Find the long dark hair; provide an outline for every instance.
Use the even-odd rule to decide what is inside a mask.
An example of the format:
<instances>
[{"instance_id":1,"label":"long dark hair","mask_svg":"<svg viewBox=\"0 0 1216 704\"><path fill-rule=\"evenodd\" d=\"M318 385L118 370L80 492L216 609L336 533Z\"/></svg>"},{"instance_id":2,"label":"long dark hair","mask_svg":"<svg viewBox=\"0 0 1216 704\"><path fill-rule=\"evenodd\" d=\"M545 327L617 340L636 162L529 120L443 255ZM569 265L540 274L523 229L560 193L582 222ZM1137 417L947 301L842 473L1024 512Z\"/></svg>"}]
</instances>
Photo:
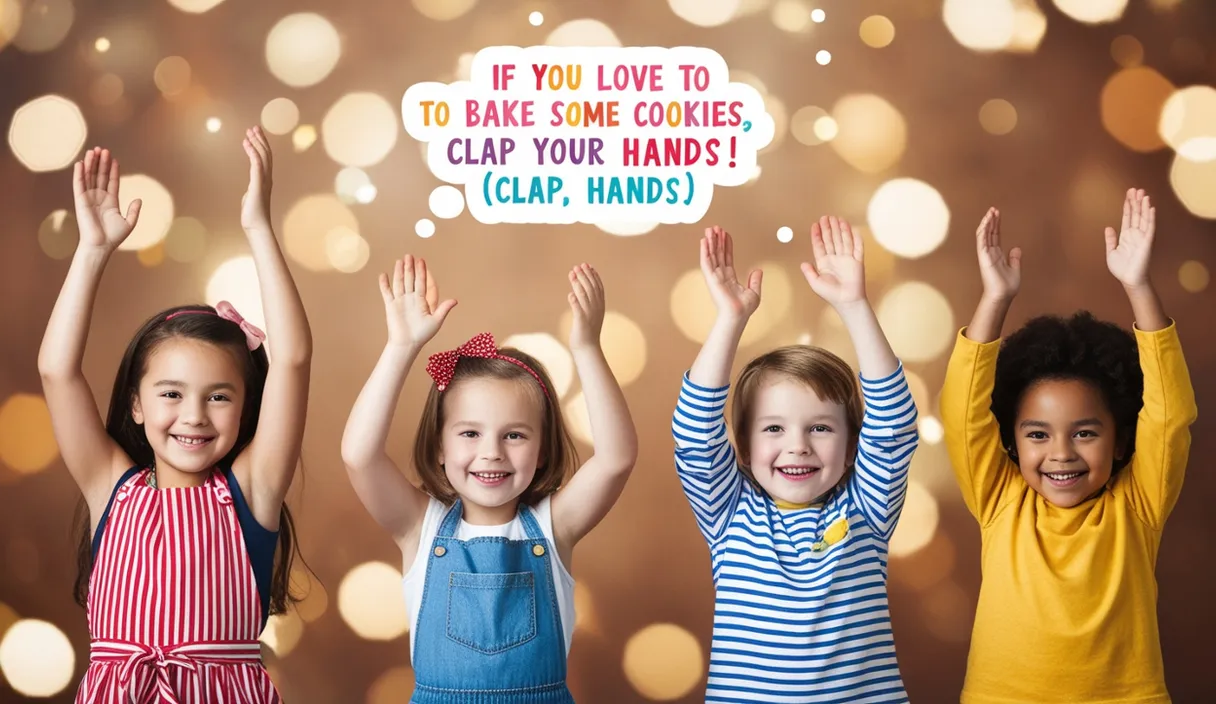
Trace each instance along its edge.
<instances>
[{"instance_id":1,"label":"long dark hair","mask_svg":"<svg viewBox=\"0 0 1216 704\"><path fill-rule=\"evenodd\" d=\"M184 338L202 341L234 351L243 369L246 392L236 444L219 464L229 466L250 443L256 432L269 364L264 345L249 352L244 333L237 324L218 316L214 308L204 305L190 305L167 309L149 318L131 340L120 364L113 387L106 420L106 431L126 453L136 467L154 467L155 457L143 426L136 423L132 416L133 402L138 393L140 383L147 370L147 361L160 344L172 339ZM285 503L281 508L278 541L270 593L270 614L284 613L291 603L299 600L290 592L290 573L292 562L299 552L294 538L295 528L290 511ZM88 585L93 561L87 504L82 502L78 510L75 531L78 535L78 571L74 588L75 601L82 606L87 606ZM173 315L183 311L197 314Z\"/></svg>"}]
</instances>

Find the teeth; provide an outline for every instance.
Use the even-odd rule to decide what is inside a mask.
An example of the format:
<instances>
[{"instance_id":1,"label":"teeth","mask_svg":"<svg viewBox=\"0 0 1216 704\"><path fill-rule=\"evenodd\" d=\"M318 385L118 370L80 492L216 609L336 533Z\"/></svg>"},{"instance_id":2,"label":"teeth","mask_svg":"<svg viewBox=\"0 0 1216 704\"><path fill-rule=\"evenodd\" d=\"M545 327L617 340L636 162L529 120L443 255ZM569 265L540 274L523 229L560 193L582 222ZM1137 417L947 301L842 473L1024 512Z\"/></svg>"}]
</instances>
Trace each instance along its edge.
<instances>
[{"instance_id":1,"label":"teeth","mask_svg":"<svg viewBox=\"0 0 1216 704\"><path fill-rule=\"evenodd\" d=\"M1047 476L1058 481L1066 481L1081 476L1082 472L1075 472L1073 473L1047 473Z\"/></svg>"},{"instance_id":2,"label":"teeth","mask_svg":"<svg viewBox=\"0 0 1216 704\"><path fill-rule=\"evenodd\" d=\"M196 445L203 444L209 440L202 438L187 438L179 436L175 436L176 439L183 444L190 445Z\"/></svg>"},{"instance_id":3,"label":"teeth","mask_svg":"<svg viewBox=\"0 0 1216 704\"><path fill-rule=\"evenodd\" d=\"M481 479L494 480L510 476L506 473L497 473L483 472L473 473Z\"/></svg>"},{"instance_id":4,"label":"teeth","mask_svg":"<svg viewBox=\"0 0 1216 704\"><path fill-rule=\"evenodd\" d=\"M801 475L808 474L816 470L816 468L804 467L791 467L789 468L778 468L778 471L790 475Z\"/></svg>"}]
</instances>

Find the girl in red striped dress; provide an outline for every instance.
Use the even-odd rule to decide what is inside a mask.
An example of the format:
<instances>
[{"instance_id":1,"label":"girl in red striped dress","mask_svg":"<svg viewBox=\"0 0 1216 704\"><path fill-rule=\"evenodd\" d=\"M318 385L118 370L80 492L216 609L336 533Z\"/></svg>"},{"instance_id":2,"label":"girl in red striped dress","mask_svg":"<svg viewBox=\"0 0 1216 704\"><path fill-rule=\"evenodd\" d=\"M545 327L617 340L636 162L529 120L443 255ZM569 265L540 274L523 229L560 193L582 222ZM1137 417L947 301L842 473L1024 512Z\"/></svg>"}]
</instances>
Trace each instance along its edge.
<instances>
[{"instance_id":1,"label":"girl in red striped dress","mask_svg":"<svg viewBox=\"0 0 1216 704\"><path fill-rule=\"evenodd\" d=\"M190 704L208 702L280 702L280 697L261 662L258 638L269 614L283 611L290 600L288 580L294 549L291 518L283 502L300 455L309 382L311 334L303 306L269 222L272 153L265 135L255 127L242 143L250 164L250 183L242 203L242 224L253 252L270 337L277 350L269 365L263 334L226 303L172 308L150 317L134 336L121 362L104 426L81 367L95 295L106 263L136 225L141 201L132 201L124 217L118 204L119 166L106 150L92 149L74 167L75 205L81 239L47 328L38 360L45 394L63 460L82 492L89 519L82 534L77 598L87 609L91 641L89 666L76 696L77 703Z\"/></svg>"}]
</instances>

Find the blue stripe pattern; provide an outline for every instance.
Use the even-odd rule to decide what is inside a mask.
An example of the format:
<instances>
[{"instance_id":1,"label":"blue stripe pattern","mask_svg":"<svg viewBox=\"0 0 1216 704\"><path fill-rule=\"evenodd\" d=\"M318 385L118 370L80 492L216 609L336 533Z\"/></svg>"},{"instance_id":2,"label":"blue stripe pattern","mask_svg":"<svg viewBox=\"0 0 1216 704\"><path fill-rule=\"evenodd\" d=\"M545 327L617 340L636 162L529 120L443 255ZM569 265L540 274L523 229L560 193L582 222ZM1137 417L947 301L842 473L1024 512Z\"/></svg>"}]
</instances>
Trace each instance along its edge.
<instances>
[{"instance_id":1,"label":"blue stripe pattern","mask_svg":"<svg viewBox=\"0 0 1216 704\"><path fill-rule=\"evenodd\" d=\"M905 499L911 458L918 444L917 413L901 364L889 377L875 380L860 379L865 408L854 471L819 506L783 511L764 493L754 488L738 470L735 452L728 438L724 412L729 387L707 388L691 383L686 373L672 424L677 472L700 531L710 547L716 598L706 702L741 704L762 701L776 704L889 703L908 702L896 657L887 599L888 547ZM825 530L844 516L849 528L843 540L816 551L812 547L823 540Z\"/></svg>"}]
</instances>

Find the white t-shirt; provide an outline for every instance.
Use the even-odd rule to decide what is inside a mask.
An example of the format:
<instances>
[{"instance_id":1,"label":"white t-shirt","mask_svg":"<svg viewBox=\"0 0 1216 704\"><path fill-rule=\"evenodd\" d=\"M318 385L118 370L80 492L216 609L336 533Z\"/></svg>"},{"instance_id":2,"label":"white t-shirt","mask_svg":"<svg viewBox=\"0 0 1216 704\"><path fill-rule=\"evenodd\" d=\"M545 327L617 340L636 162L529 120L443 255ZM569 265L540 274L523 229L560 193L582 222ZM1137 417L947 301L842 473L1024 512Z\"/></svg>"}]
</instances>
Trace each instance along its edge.
<instances>
[{"instance_id":1,"label":"white t-shirt","mask_svg":"<svg viewBox=\"0 0 1216 704\"><path fill-rule=\"evenodd\" d=\"M450 508L431 496L422 523L419 547L413 564L404 566L403 590L410 621L410 644L411 664L413 663L414 643L427 569L427 562L433 554L431 548L442 521ZM574 590L575 581L561 561L557 549L550 549L551 572L555 575L554 584L567 655L571 645L575 623ZM482 537L502 537L511 540L527 540L527 534L518 514L510 523L502 525L473 525L461 520L454 537L462 541ZM556 546L553 532L550 497L546 497L531 509L545 537L552 546Z\"/></svg>"}]
</instances>

